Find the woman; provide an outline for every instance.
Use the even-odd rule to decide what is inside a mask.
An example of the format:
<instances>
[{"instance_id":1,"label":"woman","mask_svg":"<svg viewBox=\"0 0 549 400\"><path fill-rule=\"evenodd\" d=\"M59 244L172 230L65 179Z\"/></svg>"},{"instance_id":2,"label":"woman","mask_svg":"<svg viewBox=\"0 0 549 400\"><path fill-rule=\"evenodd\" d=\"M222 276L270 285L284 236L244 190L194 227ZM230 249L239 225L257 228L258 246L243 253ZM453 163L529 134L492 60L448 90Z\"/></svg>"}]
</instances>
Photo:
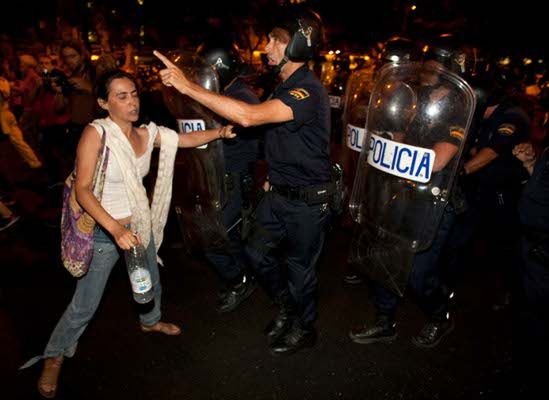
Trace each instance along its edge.
<instances>
[{"instance_id":1,"label":"woman","mask_svg":"<svg viewBox=\"0 0 549 400\"><path fill-rule=\"evenodd\" d=\"M117 246L125 251L140 243L147 249L147 256L155 295L154 308L149 312L140 316L141 330L145 332L158 332L168 335L179 335L181 331L176 325L160 321L160 304L161 288L156 260L169 207L175 154L178 147L195 147L219 138L235 138L231 126L205 131L177 135L174 131L152 124L134 127L139 115L139 99L134 78L123 71L112 71L103 75L98 83L98 105L108 112L108 118L95 120L84 129L77 149L75 190L78 202L97 222L94 240L94 254L88 273L79 279L73 299L54 330L44 353L45 363L38 385L38 390L44 397L52 398L56 395L58 377L64 356L73 356L79 338L97 309L110 273L119 256ZM92 183L103 133L107 135L105 145L109 151L105 180L101 202L96 197ZM161 146L158 175L151 208L142 181L149 170L153 145Z\"/></svg>"}]
</instances>

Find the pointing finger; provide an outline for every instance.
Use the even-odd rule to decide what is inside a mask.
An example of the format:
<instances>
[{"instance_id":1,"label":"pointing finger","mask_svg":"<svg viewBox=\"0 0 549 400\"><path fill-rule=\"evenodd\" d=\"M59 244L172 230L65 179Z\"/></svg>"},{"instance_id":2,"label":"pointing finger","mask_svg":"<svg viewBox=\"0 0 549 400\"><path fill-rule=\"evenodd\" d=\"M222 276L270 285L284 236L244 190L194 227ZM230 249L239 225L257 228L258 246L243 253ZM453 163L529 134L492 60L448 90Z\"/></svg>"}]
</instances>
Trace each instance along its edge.
<instances>
[{"instance_id":1,"label":"pointing finger","mask_svg":"<svg viewBox=\"0 0 549 400\"><path fill-rule=\"evenodd\" d=\"M168 58L158 51L154 50L153 53L157 58L161 60L164 65L169 68L172 67L176 67Z\"/></svg>"}]
</instances>

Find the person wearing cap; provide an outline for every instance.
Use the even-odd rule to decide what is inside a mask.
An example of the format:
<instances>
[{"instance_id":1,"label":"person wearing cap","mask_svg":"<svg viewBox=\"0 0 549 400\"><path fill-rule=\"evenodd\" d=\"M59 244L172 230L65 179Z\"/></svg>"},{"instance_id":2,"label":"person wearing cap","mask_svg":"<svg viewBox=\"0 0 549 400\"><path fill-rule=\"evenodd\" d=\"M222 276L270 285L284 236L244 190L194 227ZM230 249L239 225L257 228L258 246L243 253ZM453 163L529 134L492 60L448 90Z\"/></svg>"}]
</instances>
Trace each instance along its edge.
<instances>
[{"instance_id":1,"label":"person wearing cap","mask_svg":"<svg viewBox=\"0 0 549 400\"><path fill-rule=\"evenodd\" d=\"M323 246L325 230L332 214L328 206L331 167L329 154L330 132L330 108L328 95L321 82L307 66L307 61L314 57L322 41L322 22L317 14L303 7L293 7L282 12L273 25L266 48L268 63L281 80L269 100L258 104L250 104L208 91L189 81L182 71L161 54L154 52L167 67L159 73L163 83L192 98L228 120L245 127L269 124L265 134L264 151L269 170L269 184L264 186L268 190L255 211L255 226L248 243L246 251L259 278L274 301L280 308L278 315L265 329L272 355L289 354L314 344L316 339L314 324L317 317L317 283L315 266ZM287 255L288 273L283 272L276 253L282 246Z\"/></svg>"}]
</instances>

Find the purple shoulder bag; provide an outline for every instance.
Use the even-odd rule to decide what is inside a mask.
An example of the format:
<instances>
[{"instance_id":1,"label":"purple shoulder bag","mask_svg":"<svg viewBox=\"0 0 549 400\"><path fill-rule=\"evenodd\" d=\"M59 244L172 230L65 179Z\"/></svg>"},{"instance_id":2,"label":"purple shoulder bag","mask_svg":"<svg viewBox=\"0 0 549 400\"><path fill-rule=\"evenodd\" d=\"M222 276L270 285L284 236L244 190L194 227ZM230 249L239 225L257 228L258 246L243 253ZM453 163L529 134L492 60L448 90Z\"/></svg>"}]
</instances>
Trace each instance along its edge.
<instances>
[{"instance_id":1,"label":"purple shoulder bag","mask_svg":"<svg viewBox=\"0 0 549 400\"><path fill-rule=\"evenodd\" d=\"M64 185L62 210L61 217L61 256L64 267L68 270L70 274L77 278L86 274L89 268L93 254L95 221L80 205L76 199L75 187L76 175L76 167L66 180ZM105 145L106 139L106 133L104 128L93 181L94 193L97 193L98 202L101 200L109 155L109 148Z\"/></svg>"}]
</instances>

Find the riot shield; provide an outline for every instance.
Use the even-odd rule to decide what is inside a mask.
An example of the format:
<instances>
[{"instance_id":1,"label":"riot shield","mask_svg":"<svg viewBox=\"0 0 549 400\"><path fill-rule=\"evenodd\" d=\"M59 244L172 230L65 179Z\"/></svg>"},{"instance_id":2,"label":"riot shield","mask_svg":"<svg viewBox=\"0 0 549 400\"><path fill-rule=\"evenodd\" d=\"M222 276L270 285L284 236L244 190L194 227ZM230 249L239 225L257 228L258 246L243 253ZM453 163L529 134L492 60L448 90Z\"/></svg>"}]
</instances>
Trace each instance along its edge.
<instances>
[{"instance_id":1,"label":"riot shield","mask_svg":"<svg viewBox=\"0 0 549 400\"><path fill-rule=\"evenodd\" d=\"M346 85L343 114L341 119L343 133L342 137L341 156L341 163L343 171L343 179L346 195L344 201L348 203L356 172L356 168L360 155L365 135L366 116L371 92L373 87L373 80L374 72L373 68L355 70L349 77ZM347 211L344 222L349 220Z\"/></svg>"},{"instance_id":2,"label":"riot shield","mask_svg":"<svg viewBox=\"0 0 549 400\"><path fill-rule=\"evenodd\" d=\"M415 253L428 249L437 233L439 223L450 196L452 185L475 106L474 92L463 79L433 61L422 63L410 63L399 65L387 65L379 71L370 99L366 124L366 136L359 160L349 207L353 219L360 225L359 234L355 237L351 252L351 261L378 282L400 294L405 286Z\"/></svg>"},{"instance_id":3,"label":"riot shield","mask_svg":"<svg viewBox=\"0 0 549 400\"><path fill-rule=\"evenodd\" d=\"M176 162L185 173L184 177L176 180L174 187L177 192L177 202L176 209L183 226L184 243L188 250L196 249L215 248L223 245L225 241L224 229L219 218L224 202L224 177L225 173L223 151L223 145L221 141L214 141L196 148L181 149ZM181 94L173 88L163 87L163 98L167 107L177 121L179 131L185 133L216 128L220 126L219 118L209 110L189 97ZM199 57L192 53L180 53L172 52L167 55L185 74L187 78L208 90L219 92L219 80L216 72L212 67Z\"/></svg>"},{"instance_id":4,"label":"riot shield","mask_svg":"<svg viewBox=\"0 0 549 400\"><path fill-rule=\"evenodd\" d=\"M330 103L331 119L331 132L330 139L332 143L340 144L343 132L341 123L344 107L346 83L349 77L349 61L343 56L337 56L333 61L333 65L334 67L332 76L329 76L323 83L328 93Z\"/></svg>"}]
</instances>

